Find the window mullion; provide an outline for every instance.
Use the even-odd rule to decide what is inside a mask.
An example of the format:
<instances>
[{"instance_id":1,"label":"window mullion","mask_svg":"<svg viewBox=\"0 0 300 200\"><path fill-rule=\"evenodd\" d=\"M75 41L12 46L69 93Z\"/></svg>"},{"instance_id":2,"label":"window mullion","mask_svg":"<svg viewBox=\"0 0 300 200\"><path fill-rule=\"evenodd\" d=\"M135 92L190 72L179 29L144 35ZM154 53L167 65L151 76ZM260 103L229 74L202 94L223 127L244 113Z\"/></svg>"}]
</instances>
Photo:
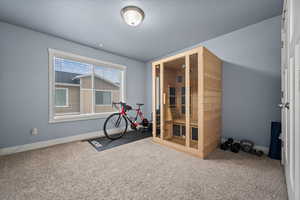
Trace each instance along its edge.
<instances>
[{"instance_id":1,"label":"window mullion","mask_svg":"<svg viewBox=\"0 0 300 200\"><path fill-rule=\"evenodd\" d=\"M121 82L120 89L120 101L124 102L126 101L125 90L126 92L125 84L126 86L125 81L125 76L126 78L125 73L125 71L123 70L121 70L120 77L120 81L121 79L120 84Z\"/></svg>"},{"instance_id":2,"label":"window mullion","mask_svg":"<svg viewBox=\"0 0 300 200\"><path fill-rule=\"evenodd\" d=\"M92 77L91 75L92 81L92 113L95 113L95 106L96 108L95 101L95 67L94 65L90 65L92 66Z\"/></svg>"}]
</instances>

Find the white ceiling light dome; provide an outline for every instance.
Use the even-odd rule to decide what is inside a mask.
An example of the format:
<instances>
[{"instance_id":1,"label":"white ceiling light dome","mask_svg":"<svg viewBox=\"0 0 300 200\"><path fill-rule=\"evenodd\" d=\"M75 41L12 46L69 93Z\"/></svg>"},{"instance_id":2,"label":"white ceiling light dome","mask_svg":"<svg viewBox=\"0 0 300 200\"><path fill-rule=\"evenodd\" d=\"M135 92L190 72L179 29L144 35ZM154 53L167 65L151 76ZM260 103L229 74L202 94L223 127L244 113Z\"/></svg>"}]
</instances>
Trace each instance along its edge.
<instances>
[{"instance_id":1,"label":"white ceiling light dome","mask_svg":"<svg viewBox=\"0 0 300 200\"><path fill-rule=\"evenodd\" d=\"M124 7L121 11L121 15L124 21L129 25L135 27L137 26L144 20L145 16L144 11L141 9L135 6L126 6L128 7Z\"/></svg>"}]
</instances>

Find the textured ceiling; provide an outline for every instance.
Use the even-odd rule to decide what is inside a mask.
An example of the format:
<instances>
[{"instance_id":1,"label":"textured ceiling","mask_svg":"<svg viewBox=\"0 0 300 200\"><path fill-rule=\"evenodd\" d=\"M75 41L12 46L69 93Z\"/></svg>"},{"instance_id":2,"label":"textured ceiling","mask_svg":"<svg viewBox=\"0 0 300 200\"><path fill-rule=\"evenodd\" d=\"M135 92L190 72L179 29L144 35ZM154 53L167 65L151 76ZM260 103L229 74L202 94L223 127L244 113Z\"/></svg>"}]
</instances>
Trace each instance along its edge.
<instances>
[{"instance_id":1,"label":"textured ceiling","mask_svg":"<svg viewBox=\"0 0 300 200\"><path fill-rule=\"evenodd\" d=\"M32 29L89 46L132 58L143 61L147 61L163 55L230 32L258 22L281 14L282 4L282 0L28 0L24 1L16 0L0 0L0 20ZM135 28L127 25L123 22L119 11L126 5L136 5L143 9L146 15L145 20L141 26ZM100 42L103 46L99 47Z\"/></svg>"}]
</instances>

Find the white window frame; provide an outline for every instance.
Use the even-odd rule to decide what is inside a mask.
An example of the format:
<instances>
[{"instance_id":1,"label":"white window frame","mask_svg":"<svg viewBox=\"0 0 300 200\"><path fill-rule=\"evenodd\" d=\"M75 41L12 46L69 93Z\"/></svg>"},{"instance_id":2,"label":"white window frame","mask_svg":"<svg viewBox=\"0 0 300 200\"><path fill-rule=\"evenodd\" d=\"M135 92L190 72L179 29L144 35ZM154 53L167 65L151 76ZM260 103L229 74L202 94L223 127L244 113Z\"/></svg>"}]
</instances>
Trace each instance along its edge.
<instances>
[{"instance_id":1,"label":"white window frame","mask_svg":"<svg viewBox=\"0 0 300 200\"><path fill-rule=\"evenodd\" d=\"M68 88L60 87L56 87L55 89L55 93L56 95L56 90L65 90L66 92L66 104L62 106L59 106L55 104L55 107L58 108L64 108L69 107L69 89Z\"/></svg>"},{"instance_id":2,"label":"white window frame","mask_svg":"<svg viewBox=\"0 0 300 200\"><path fill-rule=\"evenodd\" d=\"M86 120L103 118L107 117L114 112L99 113L95 113L95 103L93 103L93 111L92 113L76 115L71 116L67 115L63 116L55 116L55 78L54 58L57 57L85 63L91 64L95 66L103 66L112 68L117 69L121 71L121 81L122 81L120 89L120 101L126 102L126 73L127 67L123 65L117 64L96 59L83 56L54 49L48 48L49 62L49 100L49 123L67 122L69 121ZM95 92L93 92L93 97L92 101L95 101Z\"/></svg>"},{"instance_id":3,"label":"white window frame","mask_svg":"<svg viewBox=\"0 0 300 200\"><path fill-rule=\"evenodd\" d=\"M95 106L111 106L111 105L113 101L112 98L113 100L113 95L112 97L113 93L113 91L112 90L108 90L96 89L95 92ZM111 94L110 104L96 104L96 92L102 92L100 91L105 92L110 92Z\"/></svg>"}]
</instances>

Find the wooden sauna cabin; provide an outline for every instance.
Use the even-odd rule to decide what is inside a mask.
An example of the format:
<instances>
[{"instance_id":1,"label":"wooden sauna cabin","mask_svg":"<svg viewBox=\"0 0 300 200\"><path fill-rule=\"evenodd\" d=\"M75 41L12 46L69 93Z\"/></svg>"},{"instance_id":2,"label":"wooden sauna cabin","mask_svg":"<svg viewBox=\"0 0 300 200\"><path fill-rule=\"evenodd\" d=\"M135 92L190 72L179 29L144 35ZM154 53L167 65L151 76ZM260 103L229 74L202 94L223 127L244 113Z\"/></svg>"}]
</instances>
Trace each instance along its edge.
<instances>
[{"instance_id":1,"label":"wooden sauna cabin","mask_svg":"<svg viewBox=\"0 0 300 200\"><path fill-rule=\"evenodd\" d=\"M191 50L169 57L156 61L152 63L153 93L152 98L153 106L152 110L153 116L153 141L158 143L180 151L186 152L201 158L205 158L208 154L216 149L220 142L221 127L222 83L222 63L220 59L204 47L200 46Z\"/></svg>"}]
</instances>

